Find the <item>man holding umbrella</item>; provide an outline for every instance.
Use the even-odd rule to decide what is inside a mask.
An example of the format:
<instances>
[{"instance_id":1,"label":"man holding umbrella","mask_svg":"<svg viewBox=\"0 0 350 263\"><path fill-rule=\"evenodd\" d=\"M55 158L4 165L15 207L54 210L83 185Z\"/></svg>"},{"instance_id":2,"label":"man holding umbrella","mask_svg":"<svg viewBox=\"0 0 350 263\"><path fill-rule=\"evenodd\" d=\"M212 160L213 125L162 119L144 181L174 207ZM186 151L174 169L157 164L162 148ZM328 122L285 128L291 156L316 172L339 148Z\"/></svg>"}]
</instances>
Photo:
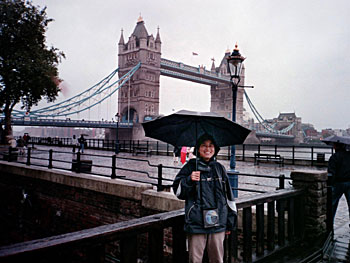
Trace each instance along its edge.
<instances>
[{"instance_id":1,"label":"man holding umbrella","mask_svg":"<svg viewBox=\"0 0 350 263\"><path fill-rule=\"evenodd\" d=\"M332 174L332 197L333 219L334 219L338 205L339 201L343 194L345 195L347 201L349 213L349 219L350 217L350 151L346 151L346 147L350 142L350 138L341 136L334 136L324 139L323 141L328 144L332 144L335 152L330 158L328 164L328 172Z\"/></svg>"},{"instance_id":2,"label":"man holding umbrella","mask_svg":"<svg viewBox=\"0 0 350 263\"><path fill-rule=\"evenodd\" d=\"M174 192L179 199L185 200L185 223L184 230L188 235L189 257L191 262L202 262L204 251L207 247L208 257L210 262L223 262L225 233L228 234L235 228L237 214L233 196L225 168L214 159L220 149L210 135L204 134L197 141L195 152L199 158L198 160L190 159L177 175L174 181L173 188Z\"/></svg>"}]
</instances>

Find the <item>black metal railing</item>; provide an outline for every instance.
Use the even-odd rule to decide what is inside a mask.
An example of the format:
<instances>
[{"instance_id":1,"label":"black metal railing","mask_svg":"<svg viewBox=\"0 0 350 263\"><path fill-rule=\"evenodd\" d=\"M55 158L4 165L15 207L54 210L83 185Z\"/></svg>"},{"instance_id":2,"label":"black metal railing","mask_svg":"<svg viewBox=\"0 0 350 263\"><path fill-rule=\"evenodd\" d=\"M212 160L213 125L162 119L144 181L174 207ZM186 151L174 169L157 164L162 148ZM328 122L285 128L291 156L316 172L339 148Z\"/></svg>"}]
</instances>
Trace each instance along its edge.
<instances>
[{"instance_id":1,"label":"black metal railing","mask_svg":"<svg viewBox=\"0 0 350 263\"><path fill-rule=\"evenodd\" d=\"M136 182L147 183L157 187L158 192L170 188L177 173L181 168L173 166L169 166L161 164L152 164L149 159L142 159L118 156L118 155L93 154L76 152L56 151L52 149L46 149L28 148L25 155L20 156L17 150L10 147L7 151L1 151L2 159L12 162L16 162L33 166L46 167L50 169L56 169L73 171L77 173L85 173L113 179L118 178ZM289 181L292 179L283 174L276 176L258 174L238 173L239 176L261 178L265 179L278 180L278 185L271 183L262 185L268 189L285 189L285 181ZM246 187L238 187L238 182L231 184L236 198L238 195L238 191L261 193L267 192L268 190L257 189ZM249 186L250 182L245 182L245 186ZM228 172L229 178L232 173ZM256 186L256 182L251 184Z\"/></svg>"},{"instance_id":2,"label":"black metal railing","mask_svg":"<svg viewBox=\"0 0 350 263\"><path fill-rule=\"evenodd\" d=\"M308 164L315 165L324 164L334 152L333 147L326 145L293 145L281 144L277 145L267 144L244 144L236 146L236 156L237 160L247 161L253 159L255 153L262 154L264 153L269 154L279 155L289 162L289 164L295 164L301 161L308 161ZM173 146L159 141L139 140L118 140L119 151L132 153L138 148L144 148L146 152L150 152L153 154L171 156L174 148ZM36 144L64 147L77 147L73 142L72 138L61 138L39 137L31 137L30 141L30 145L34 146ZM88 138L86 141L86 148L102 150L115 151L116 144L116 140L111 140ZM222 148L218 156L225 159L230 159L230 147L222 147Z\"/></svg>"}]
</instances>

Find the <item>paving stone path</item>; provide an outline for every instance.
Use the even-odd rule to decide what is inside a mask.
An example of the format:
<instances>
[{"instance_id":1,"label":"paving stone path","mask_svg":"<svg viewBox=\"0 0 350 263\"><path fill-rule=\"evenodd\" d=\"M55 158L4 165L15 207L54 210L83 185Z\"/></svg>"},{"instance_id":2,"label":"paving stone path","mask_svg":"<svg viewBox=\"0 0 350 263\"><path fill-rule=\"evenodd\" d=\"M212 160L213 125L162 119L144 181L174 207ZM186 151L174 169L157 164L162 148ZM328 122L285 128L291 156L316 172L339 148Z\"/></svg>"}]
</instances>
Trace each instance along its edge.
<instances>
[{"instance_id":1,"label":"paving stone path","mask_svg":"<svg viewBox=\"0 0 350 263\"><path fill-rule=\"evenodd\" d=\"M133 156L129 153L118 153L117 164L118 169L116 171L117 175L123 176L127 179L132 180L139 180L156 184L156 180L158 172L157 165L163 164L163 177L169 180L167 183L171 184L172 180L176 175L182 165L181 163L174 164L172 156L145 156L143 155ZM274 179L267 179L260 176L254 177L245 176L244 174L267 175L279 176L283 174L288 178L292 170L321 170L325 172L326 168L308 167L303 166L287 165L280 167L275 164L265 164L255 165L250 162L245 162L237 161L237 165L236 170L240 173L238 181L238 187L247 189L268 191L276 188L279 184L278 180ZM350 240L349 213L344 195L340 200L334 223L334 241L332 244L332 250L328 257L320 262L350 262ZM71 160L76 158L76 154L72 153L71 148L64 148L41 146L36 146L32 153L32 163L48 166L48 161L42 159L47 159L48 155L47 150L52 149L60 153L54 153L54 159L58 159L64 162L52 162L55 169L60 169L71 170ZM98 167L93 167L92 173L102 174L108 177L111 175L111 165L113 152L87 149L82 155L81 159L91 159L94 165L98 165ZM257 194L253 192L239 191L239 197L243 196ZM229 164L229 160L219 160L228 170ZM20 156L18 161L26 162L26 156ZM286 181L286 187L290 187L288 181Z\"/></svg>"}]
</instances>

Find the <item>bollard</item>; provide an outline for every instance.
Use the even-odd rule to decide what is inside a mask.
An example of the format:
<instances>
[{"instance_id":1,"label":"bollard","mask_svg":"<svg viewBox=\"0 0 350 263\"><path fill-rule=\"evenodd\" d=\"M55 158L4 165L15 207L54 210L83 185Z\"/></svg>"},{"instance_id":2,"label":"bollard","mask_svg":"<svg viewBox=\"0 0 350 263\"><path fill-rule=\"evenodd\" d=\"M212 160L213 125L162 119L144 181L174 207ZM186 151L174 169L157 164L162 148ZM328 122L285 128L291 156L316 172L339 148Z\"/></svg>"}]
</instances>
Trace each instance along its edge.
<instances>
[{"instance_id":1,"label":"bollard","mask_svg":"<svg viewBox=\"0 0 350 263\"><path fill-rule=\"evenodd\" d=\"M277 189L285 189L285 175L284 174L280 174L279 177L279 188Z\"/></svg>"},{"instance_id":2,"label":"bollard","mask_svg":"<svg viewBox=\"0 0 350 263\"><path fill-rule=\"evenodd\" d=\"M163 190L162 183L162 164L159 164L158 167L158 176L157 191L159 192Z\"/></svg>"},{"instance_id":3,"label":"bollard","mask_svg":"<svg viewBox=\"0 0 350 263\"><path fill-rule=\"evenodd\" d=\"M53 151L51 148L49 151L49 163L48 168L51 169L52 169L53 165L52 164L53 155Z\"/></svg>"},{"instance_id":4,"label":"bollard","mask_svg":"<svg viewBox=\"0 0 350 263\"><path fill-rule=\"evenodd\" d=\"M27 151L27 160L26 165L28 165L29 167L30 163L31 153L31 148L28 148Z\"/></svg>"},{"instance_id":5,"label":"bollard","mask_svg":"<svg viewBox=\"0 0 350 263\"><path fill-rule=\"evenodd\" d=\"M116 170L115 172L116 168L116 155L113 155L112 158L112 170L111 179L115 179L116 177Z\"/></svg>"}]
</instances>

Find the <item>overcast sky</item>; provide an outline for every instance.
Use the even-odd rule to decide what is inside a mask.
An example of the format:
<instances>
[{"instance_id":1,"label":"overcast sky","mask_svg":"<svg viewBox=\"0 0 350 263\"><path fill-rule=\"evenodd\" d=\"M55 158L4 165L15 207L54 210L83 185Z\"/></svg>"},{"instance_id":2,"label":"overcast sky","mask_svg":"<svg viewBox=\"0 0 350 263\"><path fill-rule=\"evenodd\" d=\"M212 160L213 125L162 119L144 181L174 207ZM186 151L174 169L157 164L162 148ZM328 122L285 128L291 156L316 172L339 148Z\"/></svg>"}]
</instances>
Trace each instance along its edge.
<instances>
[{"instance_id":1,"label":"overcast sky","mask_svg":"<svg viewBox=\"0 0 350 263\"><path fill-rule=\"evenodd\" d=\"M47 33L47 42L65 53L66 58L59 66L60 76L68 90L60 99L70 97L92 86L118 67L117 56L121 29L124 29L124 38L126 42L135 27L137 19L141 13L149 34L156 35L159 25L162 44L162 57L195 66L203 65L210 69L211 65L211 58L215 58L217 67L227 48L233 49L236 42L245 58L246 76L246 85L253 85L254 89L247 89L249 97L262 116L267 119L277 117L280 112L294 112L306 123L311 123L319 130L325 128L348 128L350 124L350 54L349 49L350 45L350 1L346 0L282 0L215 0L130 0L126 1L112 0L34 0L33 3L42 7L47 6L48 17L53 18L54 22L50 23ZM161 76L160 103L160 113L169 114L173 110L186 109L204 111L209 111L210 103L209 87ZM112 109L104 119L110 119L114 114ZM116 109L115 98L109 106ZM192 56L192 52L197 52L199 56Z\"/></svg>"}]
</instances>

